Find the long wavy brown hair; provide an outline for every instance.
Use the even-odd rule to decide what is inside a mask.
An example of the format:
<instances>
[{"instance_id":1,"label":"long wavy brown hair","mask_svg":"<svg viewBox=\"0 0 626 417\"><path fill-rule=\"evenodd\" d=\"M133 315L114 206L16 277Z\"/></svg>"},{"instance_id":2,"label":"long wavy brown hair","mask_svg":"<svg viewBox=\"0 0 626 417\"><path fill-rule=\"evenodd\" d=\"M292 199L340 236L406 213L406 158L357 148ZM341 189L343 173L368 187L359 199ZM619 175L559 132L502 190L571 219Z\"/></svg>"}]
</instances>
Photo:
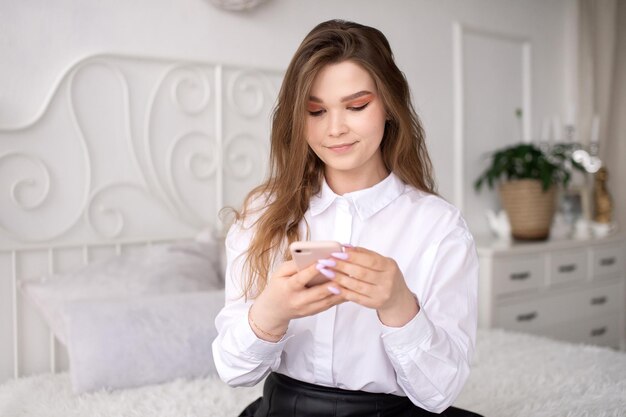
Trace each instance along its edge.
<instances>
[{"instance_id":1,"label":"long wavy brown hair","mask_svg":"<svg viewBox=\"0 0 626 417\"><path fill-rule=\"evenodd\" d=\"M271 133L270 174L266 182L252 190L245 199L241 212L236 213L236 221L242 221L254 213L258 215L252 225L254 232L244 262L245 278L243 296L253 299L265 289L272 264L279 258L288 259L287 244L300 239L308 239L308 224L306 236L299 236L299 225L303 220L311 198L320 191L324 176L324 164L309 147L306 138L306 107L313 81L320 70L326 65L349 61L356 63L366 70L374 81L389 118L381 144L382 157L387 169L397 175L404 182L429 193L436 194L431 162L425 145L423 129L411 102L409 87L404 75L396 66L390 46L385 36L377 29L348 21L332 20L317 25L304 39L288 66L273 114Z\"/></svg>"}]
</instances>

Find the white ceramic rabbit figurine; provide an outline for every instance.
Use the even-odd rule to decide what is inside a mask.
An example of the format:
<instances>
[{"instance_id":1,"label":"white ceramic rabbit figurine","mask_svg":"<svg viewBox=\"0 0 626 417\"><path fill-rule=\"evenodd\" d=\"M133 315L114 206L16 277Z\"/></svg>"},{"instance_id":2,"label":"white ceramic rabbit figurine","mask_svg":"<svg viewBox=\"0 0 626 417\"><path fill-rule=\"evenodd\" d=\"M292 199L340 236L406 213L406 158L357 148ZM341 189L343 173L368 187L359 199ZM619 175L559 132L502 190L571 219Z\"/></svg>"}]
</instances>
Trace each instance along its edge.
<instances>
[{"instance_id":1,"label":"white ceramic rabbit figurine","mask_svg":"<svg viewBox=\"0 0 626 417\"><path fill-rule=\"evenodd\" d=\"M511 239L511 229L508 217L505 211L501 210L497 213L492 210L487 210L486 214L487 218L490 228L495 235L499 238L504 239Z\"/></svg>"}]
</instances>

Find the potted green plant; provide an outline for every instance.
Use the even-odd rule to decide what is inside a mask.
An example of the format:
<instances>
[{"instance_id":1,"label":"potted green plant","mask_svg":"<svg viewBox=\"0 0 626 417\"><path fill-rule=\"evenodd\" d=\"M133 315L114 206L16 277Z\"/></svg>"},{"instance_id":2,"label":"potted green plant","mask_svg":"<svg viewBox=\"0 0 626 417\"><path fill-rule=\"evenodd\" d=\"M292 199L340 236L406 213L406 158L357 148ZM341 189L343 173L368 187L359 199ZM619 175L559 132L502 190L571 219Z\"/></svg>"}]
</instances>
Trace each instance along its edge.
<instances>
[{"instance_id":1,"label":"potted green plant","mask_svg":"<svg viewBox=\"0 0 626 417\"><path fill-rule=\"evenodd\" d=\"M558 144L547 149L542 148L530 143L520 143L497 150L490 155L490 164L476 180L474 185L477 192L485 184L491 189L498 187L501 202L510 222L512 235L515 239L526 240L542 240L548 238L556 204L556 190L558 186L567 187L574 169L584 172L584 168L570 157L575 145L568 143Z\"/></svg>"}]
</instances>

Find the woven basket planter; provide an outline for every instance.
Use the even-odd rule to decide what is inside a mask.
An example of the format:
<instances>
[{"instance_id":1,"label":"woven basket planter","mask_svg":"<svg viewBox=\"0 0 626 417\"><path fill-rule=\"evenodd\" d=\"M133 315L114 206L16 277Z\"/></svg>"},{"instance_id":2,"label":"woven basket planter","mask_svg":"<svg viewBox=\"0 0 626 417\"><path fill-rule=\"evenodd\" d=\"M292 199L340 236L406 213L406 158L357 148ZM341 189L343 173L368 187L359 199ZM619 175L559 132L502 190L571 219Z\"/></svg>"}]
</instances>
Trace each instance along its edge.
<instances>
[{"instance_id":1,"label":"woven basket planter","mask_svg":"<svg viewBox=\"0 0 626 417\"><path fill-rule=\"evenodd\" d=\"M540 180L513 180L501 184L499 189L501 202L509 218L513 238L521 240L544 240L549 237L550 229L555 211L556 203L556 187L552 186L547 191L543 192Z\"/></svg>"}]
</instances>

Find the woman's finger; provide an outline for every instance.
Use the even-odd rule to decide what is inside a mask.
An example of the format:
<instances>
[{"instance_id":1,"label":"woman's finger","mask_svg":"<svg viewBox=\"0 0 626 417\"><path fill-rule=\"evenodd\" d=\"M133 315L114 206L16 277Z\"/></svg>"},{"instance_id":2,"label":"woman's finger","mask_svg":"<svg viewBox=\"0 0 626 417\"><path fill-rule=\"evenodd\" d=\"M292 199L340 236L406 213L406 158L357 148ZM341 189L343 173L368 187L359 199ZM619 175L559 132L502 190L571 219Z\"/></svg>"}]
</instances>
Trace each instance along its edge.
<instances>
[{"instance_id":1,"label":"woman's finger","mask_svg":"<svg viewBox=\"0 0 626 417\"><path fill-rule=\"evenodd\" d=\"M348 262L375 271L383 271L387 266L387 258L375 252L359 247L354 247L352 248L346 248L344 252L334 253L332 255L334 259Z\"/></svg>"},{"instance_id":2,"label":"woman's finger","mask_svg":"<svg viewBox=\"0 0 626 417\"><path fill-rule=\"evenodd\" d=\"M309 304L307 308L307 315L317 314L318 313L326 310L336 305L339 305L347 300L341 295L337 295L329 293L331 295L316 301ZM319 286L322 287L326 288L325 284Z\"/></svg>"},{"instance_id":3,"label":"woman's finger","mask_svg":"<svg viewBox=\"0 0 626 417\"><path fill-rule=\"evenodd\" d=\"M368 296L351 290L347 288L342 287L340 296L346 301L354 302L365 307L372 308L376 308L375 300Z\"/></svg>"},{"instance_id":4,"label":"woman's finger","mask_svg":"<svg viewBox=\"0 0 626 417\"><path fill-rule=\"evenodd\" d=\"M327 278L327 282L322 283L311 287L305 290L300 296L300 300L303 304L307 304L314 303L320 300L334 296L340 294L340 290L338 287L338 285L331 280Z\"/></svg>"},{"instance_id":5,"label":"woman's finger","mask_svg":"<svg viewBox=\"0 0 626 417\"><path fill-rule=\"evenodd\" d=\"M333 274L341 273L350 277L373 284L376 282L376 277L381 273L352 263L348 261L334 260L321 260L326 262L322 264L325 270L329 272L322 273L332 279L334 279Z\"/></svg>"},{"instance_id":6,"label":"woman's finger","mask_svg":"<svg viewBox=\"0 0 626 417\"><path fill-rule=\"evenodd\" d=\"M296 284L300 287L305 287L311 279L320 274L320 271L316 268L316 264L313 264L308 267L296 273L292 278ZM295 268L295 262L294 265Z\"/></svg>"},{"instance_id":7,"label":"woman's finger","mask_svg":"<svg viewBox=\"0 0 626 417\"><path fill-rule=\"evenodd\" d=\"M284 262L273 272L273 274L271 275L278 276L288 277L297 273L296 263L292 260Z\"/></svg>"},{"instance_id":8,"label":"woman's finger","mask_svg":"<svg viewBox=\"0 0 626 417\"><path fill-rule=\"evenodd\" d=\"M345 274L337 271L333 280L334 283L352 292L366 296L369 298L373 297L377 287L373 284L362 280L356 277L352 277Z\"/></svg>"}]
</instances>

